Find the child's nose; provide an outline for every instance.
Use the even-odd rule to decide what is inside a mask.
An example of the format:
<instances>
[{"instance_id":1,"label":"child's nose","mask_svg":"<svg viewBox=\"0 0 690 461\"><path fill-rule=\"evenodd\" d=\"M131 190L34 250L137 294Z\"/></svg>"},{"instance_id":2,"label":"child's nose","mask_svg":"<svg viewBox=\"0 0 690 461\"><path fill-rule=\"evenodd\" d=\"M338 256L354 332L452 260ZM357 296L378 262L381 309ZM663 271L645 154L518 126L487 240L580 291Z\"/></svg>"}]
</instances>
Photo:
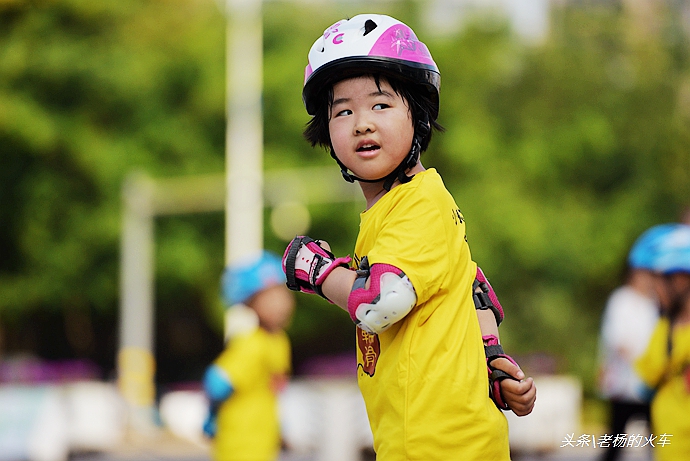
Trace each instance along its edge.
<instances>
[{"instance_id":1,"label":"child's nose","mask_svg":"<svg viewBox=\"0 0 690 461\"><path fill-rule=\"evenodd\" d=\"M363 134L369 132L373 132L375 128L374 129L374 125L369 118L362 116L357 118L354 128L356 134Z\"/></svg>"}]
</instances>

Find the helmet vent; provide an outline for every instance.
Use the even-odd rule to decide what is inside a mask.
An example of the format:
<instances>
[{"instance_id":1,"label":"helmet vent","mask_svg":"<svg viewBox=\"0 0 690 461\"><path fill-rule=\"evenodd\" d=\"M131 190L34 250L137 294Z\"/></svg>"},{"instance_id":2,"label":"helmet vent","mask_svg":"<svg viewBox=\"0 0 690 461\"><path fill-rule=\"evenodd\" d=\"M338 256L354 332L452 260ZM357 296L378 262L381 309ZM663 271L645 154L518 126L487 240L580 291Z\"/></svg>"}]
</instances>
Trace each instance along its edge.
<instances>
[{"instance_id":1,"label":"helmet vent","mask_svg":"<svg viewBox=\"0 0 690 461\"><path fill-rule=\"evenodd\" d=\"M365 30L363 35L365 36L375 29L377 25L373 20L369 19L365 22L364 28Z\"/></svg>"}]
</instances>

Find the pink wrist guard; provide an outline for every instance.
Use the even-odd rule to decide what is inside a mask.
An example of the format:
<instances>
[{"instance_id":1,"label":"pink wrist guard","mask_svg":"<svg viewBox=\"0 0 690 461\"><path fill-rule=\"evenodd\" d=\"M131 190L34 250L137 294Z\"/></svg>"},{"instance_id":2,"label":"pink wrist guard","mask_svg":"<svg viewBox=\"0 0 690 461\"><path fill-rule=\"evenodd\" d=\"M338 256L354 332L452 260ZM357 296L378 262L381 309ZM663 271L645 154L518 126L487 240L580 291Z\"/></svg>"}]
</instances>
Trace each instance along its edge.
<instances>
[{"instance_id":1,"label":"pink wrist guard","mask_svg":"<svg viewBox=\"0 0 690 461\"><path fill-rule=\"evenodd\" d=\"M505 411L510 409L503 397L501 391L501 382L505 379L515 379L510 375L492 366L491 362L498 358L505 358L517 366L518 364L509 355L505 354L502 347L499 342L497 337L493 335L487 335L482 337L484 345L489 381L489 395L499 409Z\"/></svg>"},{"instance_id":2,"label":"pink wrist guard","mask_svg":"<svg viewBox=\"0 0 690 461\"><path fill-rule=\"evenodd\" d=\"M311 294L315 293L328 300L320 287L329 274L337 267L344 267L349 269L348 265L351 260L350 256L337 258L329 251L321 247L317 241L305 236L299 236L294 238L285 250L282 261L283 269L286 275L287 287L292 290Z\"/></svg>"}]
</instances>

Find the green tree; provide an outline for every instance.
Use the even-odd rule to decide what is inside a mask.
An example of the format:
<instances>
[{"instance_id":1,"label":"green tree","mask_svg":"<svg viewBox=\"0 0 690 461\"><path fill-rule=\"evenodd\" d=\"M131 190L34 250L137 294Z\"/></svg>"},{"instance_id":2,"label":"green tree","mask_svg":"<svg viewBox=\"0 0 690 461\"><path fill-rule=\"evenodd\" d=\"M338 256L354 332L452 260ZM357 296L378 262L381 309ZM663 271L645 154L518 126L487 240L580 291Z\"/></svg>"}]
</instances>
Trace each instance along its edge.
<instances>
[{"instance_id":1,"label":"green tree","mask_svg":"<svg viewBox=\"0 0 690 461\"><path fill-rule=\"evenodd\" d=\"M516 40L507 22L476 20L452 35L440 36L423 19L423 3L395 2L376 5L379 10L408 22L429 47L442 72L441 121L448 131L436 137L423 159L426 167L437 167L465 215L472 252L496 288L508 314L501 333L507 348L518 355L544 351L556 357L560 371L579 374L592 387L599 316L607 293L617 285L629 245L647 226L676 219L690 194L688 39L674 2L659 3L653 16L640 23L633 9L614 5L553 5L551 31L542 43L529 44ZM224 171L225 123L225 19L213 1L159 0L149 2L68 0L32 2L17 0L0 3L0 253L0 322L13 350L30 349L48 358L85 354L112 368L117 324L121 184L133 169L160 177ZM206 335L186 364L191 378L220 345L218 282L223 263L223 214L158 218L157 222L156 307L167 358L186 353L183 342ZM308 119L300 98L307 51L317 36L336 19L354 14L352 4L325 7L275 2L264 9L264 68L265 168L270 170L316 164L337 167L325 152L308 146L300 135ZM290 333L299 357L354 348L352 325L346 314L315 297L297 295L300 306ZM352 252L360 205L311 206L313 236L327 239L339 255ZM74 330L70 325L91 325L94 340L54 345L59 334L30 338L38 315L50 315L55 324L39 331ZM265 247L280 253L286 244L270 232L267 218ZM197 329L189 328L190 316L207 319Z\"/></svg>"},{"instance_id":2,"label":"green tree","mask_svg":"<svg viewBox=\"0 0 690 461\"><path fill-rule=\"evenodd\" d=\"M93 325L99 317L108 318L111 332L117 327L118 269L121 200L120 191L125 174L138 168L156 176L223 171L224 158L224 19L213 3L168 0L151 2L70 0L55 2L4 2L0 7L0 156L3 163L0 181L0 195L3 205L0 212L0 313L9 341L49 357L71 353L60 344L51 344L57 335L29 340L27 319L37 312L57 318L54 329L60 330L64 312L78 312ZM209 258L210 250L222 255L222 216L201 229L185 220L170 218L160 223L158 233L164 243L158 248L159 300L172 309L184 300L204 307L217 293L217 279L222 263ZM114 331L101 343L77 352L104 358L98 349L113 357ZM182 300L175 296L182 286L187 287Z\"/></svg>"}]
</instances>

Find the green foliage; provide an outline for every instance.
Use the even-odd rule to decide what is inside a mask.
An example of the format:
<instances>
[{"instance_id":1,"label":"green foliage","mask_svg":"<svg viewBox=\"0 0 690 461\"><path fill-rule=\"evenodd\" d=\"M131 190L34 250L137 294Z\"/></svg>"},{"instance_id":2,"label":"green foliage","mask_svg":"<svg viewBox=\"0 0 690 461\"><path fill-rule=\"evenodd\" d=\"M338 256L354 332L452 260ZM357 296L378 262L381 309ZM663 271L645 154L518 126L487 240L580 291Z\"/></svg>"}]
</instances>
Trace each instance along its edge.
<instances>
[{"instance_id":1,"label":"green foliage","mask_svg":"<svg viewBox=\"0 0 690 461\"><path fill-rule=\"evenodd\" d=\"M688 119L681 111L681 89L687 80L686 36L636 35L626 14L611 9L593 10L557 10L558 26L543 45L530 48L512 46L506 31L489 34L472 28L445 47L431 47L444 74L442 118L448 130L433 158L443 165L446 179L467 219L469 239L476 259L490 276L507 309L507 321L501 332L505 343L514 351L545 350L560 356L563 369L591 378L595 368L596 342L599 314L609 291L621 281L620 274L630 244L645 228L660 222L677 220L690 192L687 174L690 156L677 154L677 146L685 143ZM661 20L674 21L671 11Z\"/></svg>"},{"instance_id":2,"label":"green foliage","mask_svg":"<svg viewBox=\"0 0 690 461\"><path fill-rule=\"evenodd\" d=\"M660 8L652 27L639 27L631 10L606 7L553 7L551 34L541 43L529 45L515 39L506 23L476 21L451 36L439 36L421 20L423 4L394 2L377 5L379 10L408 22L428 45L442 72L441 121L448 131L436 136L424 158L425 166L438 168L467 219L469 240L475 259L486 270L508 313L501 334L506 347L519 355L543 350L558 357L562 369L592 380L599 317L606 295L618 284L628 247L641 231L656 223L676 220L690 195L688 38L672 5ZM118 305L118 267L122 181L128 172L141 169L155 178L223 171L225 130L225 19L213 1L157 0L152 2L63 0L0 2L0 201L0 321L11 324L32 312L86 309L112 316ZM352 5L319 6L273 2L264 9L265 169L334 164L326 152L308 147L301 134L307 119L300 97L307 50L322 31L337 19L354 14ZM219 213L202 216L174 216L156 220L157 311L171 312L194 304L220 334L218 279L223 263L223 216ZM299 355L338 351L354 347L348 315L314 297L298 295L299 309L290 332ZM357 230L359 204L313 206L310 234L328 240L337 254L351 253ZM265 247L280 253L285 245L266 225Z\"/></svg>"},{"instance_id":3,"label":"green foliage","mask_svg":"<svg viewBox=\"0 0 690 461\"><path fill-rule=\"evenodd\" d=\"M0 55L0 152L3 159L2 198L2 252L5 256L0 263L0 308L4 313L29 309L65 309L81 298L86 304L109 311L116 307L120 198L120 186L125 173L141 168L156 176L222 170L224 130L223 19L215 9L192 2L89 2L77 0L57 2L14 2L0 8L0 39L3 45Z\"/></svg>"}]
</instances>

